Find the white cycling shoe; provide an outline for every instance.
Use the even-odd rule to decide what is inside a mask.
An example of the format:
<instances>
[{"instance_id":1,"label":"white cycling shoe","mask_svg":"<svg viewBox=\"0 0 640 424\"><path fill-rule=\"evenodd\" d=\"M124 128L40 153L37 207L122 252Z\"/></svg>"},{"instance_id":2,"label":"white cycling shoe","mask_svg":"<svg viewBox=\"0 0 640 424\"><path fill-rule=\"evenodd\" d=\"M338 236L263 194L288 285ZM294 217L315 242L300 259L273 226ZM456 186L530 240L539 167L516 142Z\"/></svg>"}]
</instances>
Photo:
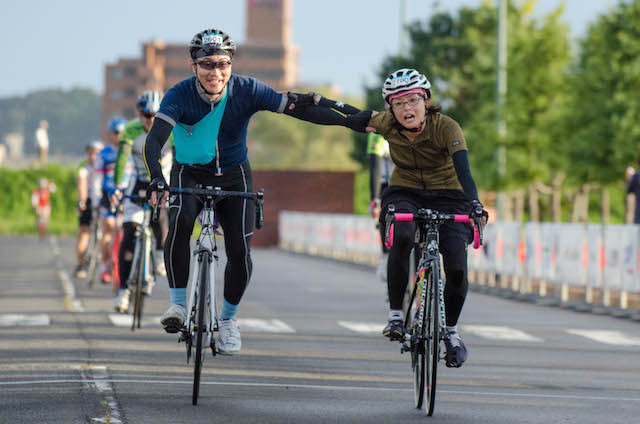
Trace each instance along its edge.
<instances>
[{"instance_id":1,"label":"white cycling shoe","mask_svg":"<svg viewBox=\"0 0 640 424\"><path fill-rule=\"evenodd\" d=\"M131 293L129 288L124 290L120 290L118 295L114 299L114 308L117 312L126 314L128 312L130 301L130 295Z\"/></svg>"},{"instance_id":2,"label":"white cycling shoe","mask_svg":"<svg viewBox=\"0 0 640 424\"><path fill-rule=\"evenodd\" d=\"M217 349L220 354L227 355L233 355L241 349L241 338L239 328L235 319L219 319L219 334L217 340Z\"/></svg>"},{"instance_id":3,"label":"white cycling shoe","mask_svg":"<svg viewBox=\"0 0 640 424\"><path fill-rule=\"evenodd\" d=\"M186 309L182 305L176 304L172 304L167 311L161 316L160 321L161 324L164 328L167 333L176 333L180 331L183 327L187 317L187 313Z\"/></svg>"}]
</instances>

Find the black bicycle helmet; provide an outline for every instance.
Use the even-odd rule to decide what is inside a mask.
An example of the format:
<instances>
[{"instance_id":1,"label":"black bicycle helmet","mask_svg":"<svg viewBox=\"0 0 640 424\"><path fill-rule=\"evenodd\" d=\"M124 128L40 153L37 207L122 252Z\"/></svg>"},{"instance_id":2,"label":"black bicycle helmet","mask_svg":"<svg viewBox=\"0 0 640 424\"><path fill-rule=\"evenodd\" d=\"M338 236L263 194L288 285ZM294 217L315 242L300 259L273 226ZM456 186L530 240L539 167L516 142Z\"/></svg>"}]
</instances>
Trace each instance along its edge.
<instances>
[{"instance_id":1,"label":"black bicycle helmet","mask_svg":"<svg viewBox=\"0 0 640 424\"><path fill-rule=\"evenodd\" d=\"M232 58L236 49L236 45L229 35L217 29L205 29L194 36L189 44L189 48L190 56L195 60L199 56L205 56L219 54L227 54Z\"/></svg>"}]
</instances>

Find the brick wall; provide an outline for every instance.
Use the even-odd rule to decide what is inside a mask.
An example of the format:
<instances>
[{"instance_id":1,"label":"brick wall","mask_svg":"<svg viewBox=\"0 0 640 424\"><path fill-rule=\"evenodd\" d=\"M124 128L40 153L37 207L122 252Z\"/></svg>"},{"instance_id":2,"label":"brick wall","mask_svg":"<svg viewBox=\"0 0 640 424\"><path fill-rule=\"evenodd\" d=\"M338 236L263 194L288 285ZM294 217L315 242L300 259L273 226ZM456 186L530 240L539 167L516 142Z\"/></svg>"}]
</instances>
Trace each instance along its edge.
<instances>
[{"instance_id":1,"label":"brick wall","mask_svg":"<svg viewBox=\"0 0 640 424\"><path fill-rule=\"evenodd\" d=\"M305 171L253 171L254 189L263 188L265 193L264 212L264 228L253 233L252 246L257 247L275 246L278 242L278 213L282 210L286 210L325 213L353 213L354 193L354 172Z\"/></svg>"}]
</instances>

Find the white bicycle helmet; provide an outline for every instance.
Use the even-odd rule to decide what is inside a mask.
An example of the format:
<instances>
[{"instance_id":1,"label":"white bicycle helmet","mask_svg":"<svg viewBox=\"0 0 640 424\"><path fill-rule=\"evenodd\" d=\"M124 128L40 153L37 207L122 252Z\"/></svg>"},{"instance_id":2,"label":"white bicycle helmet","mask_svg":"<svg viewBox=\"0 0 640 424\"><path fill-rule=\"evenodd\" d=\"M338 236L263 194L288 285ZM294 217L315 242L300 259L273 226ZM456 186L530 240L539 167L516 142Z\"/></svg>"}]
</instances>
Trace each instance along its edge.
<instances>
[{"instance_id":1,"label":"white bicycle helmet","mask_svg":"<svg viewBox=\"0 0 640 424\"><path fill-rule=\"evenodd\" d=\"M138 112L155 114L159 111L161 102L163 95L160 91L145 91L138 99L136 105Z\"/></svg>"},{"instance_id":2,"label":"white bicycle helmet","mask_svg":"<svg viewBox=\"0 0 640 424\"><path fill-rule=\"evenodd\" d=\"M430 91L431 85L425 75L420 73L414 69L404 68L396 71L389 75L384 82L382 90L382 96L385 102L389 105L389 97L395 94L417 89L424 89L429 99L431 95Z\"/></svg>"}]
</instances>

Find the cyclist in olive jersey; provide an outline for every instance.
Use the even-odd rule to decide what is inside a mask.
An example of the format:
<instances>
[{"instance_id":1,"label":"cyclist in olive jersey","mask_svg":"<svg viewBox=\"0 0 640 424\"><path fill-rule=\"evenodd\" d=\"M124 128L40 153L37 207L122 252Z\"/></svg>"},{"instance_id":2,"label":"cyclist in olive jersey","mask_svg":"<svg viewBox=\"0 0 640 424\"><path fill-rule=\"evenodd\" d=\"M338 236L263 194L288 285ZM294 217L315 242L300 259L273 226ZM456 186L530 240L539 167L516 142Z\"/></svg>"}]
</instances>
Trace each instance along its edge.
<instances>
[{"instance_id":1,"label":"cyclist in olive jersey","mask_svg":"<svg viewBox=\"0 0 640 424\"><path fill-rule=\"evenodd\" d=\"M396 166L391 177L390 184L382 195L382 212L379 220L383 223L388 205L393 204L398 212L416 213L419 208L428 208L450 213L467 213L474 218L482 206L478 200L476 186L470 171L466 141L458 123L451 118L440 113L441 108L430 105L431 85L426 76L413 69L400 69L391 74L384 82L382 92L387 111L380 113L374 112L367 129L383 136L389 143L391 156ZM446 341L446 364L450 367L459 367L466 361L468 354L457 327L458 320L468 291L467 270L467 247L472 238L471 228L468 224L453 223L441 225L439 242L446 276L445 292L446 330L450 336ZM408 281L410 252L414 244L415 226L414 222L395 222L393 245L389 252L388 287L390 303L389 322L383 331L384 335L392 339L401 339L407 330L403 328L402 303ZM483 226L488 215L482 210Z\"/></svg>"},{"instance_id":2,"label":"cyclist in olive jersey","mask_svg":"<svg viewBox=\"0 0 640 424\"><path fill-rule=\"evenodd\" d=\"M320 107L314 103L314 95L280 94L265 84L253 78L232 74L232 62L236 49L235 43L228 35L217 29L207 29L195 35L189 45L192 71L195 75L177 84L166 93L145 144L145 158L152 181L149 187L150 203L154 206L160 197L160 206L169 197L168 192L160 190L166 183L158 163L161 149L172 132L175 140L175 159L171 174L171 186L193 187L197 184L218 187L227 190L248 192L253 191L251 168L248 161L246 137L249 120L254 113L263 110L291 115L299 119L321 124L341 125L363 132L372 112L365 113L342 103L332 108ZM255 216L253 203L245 200L229 198L220 202L217 207L217 216L223 229L227 263L225 271L224 295L217 346L220 353L231 355L239 351L241 346L240 333L234 317L252 272L250 245ZM186 319L186 286L189 273L190 251L189 242L196 218L202 207L198 200L191 195L171 195L169 206L169 232L165 246L165 260L170 288L171 307L160 319L167 333L179 332Z\"/></svg>"},{"instance_id":3,"label":"cyclist in olive jersey","mask_svg":"<svg viewBox=\"0 0 640 424\"><path fill-rule=\"evenodd\" d=\"M96 140L89 143L86 147L87 158L82 162L78 168L76 179L76 183L78 195L78 204L77 208L79 215L79 225L76 245L77 263L74 273L75 278L86 278L87 274L85 255L88 247L90 236L90 226L94 217L92 207L91 199L94 188L95 171L94 164L98 153L103 147L102 141Z\"/></svg>"},{"instance_id":4,"label":"cyclist in olive jersey","mask_svg":"<svg viewBox=\"0 0 640 424\"><path fill-rule=\"evenodd\" d=\"M367 137L367 153L369 157L369 172L370 196L369 213L377 222L380 214L381 195L388 185L391 175L395 166L390 156L389 143L380 135L370 132ZM387 281L388 248L385 246L383 241L384 237L381 231L381 249L382 249L380 261L376 274L383 282ZM383 228L379 224L378 228Z\"/></svg>"},{"instance_id":5,"label":"cyclist in olive jersey","mask_svg":"<svg viewBox=\"0 0 640 424\"><path fill-rule=\"evenodd\" d=\"M117 188L112 199L114 204L122 198L122 192L129 196L136 196L142 190L146 190L150 182L143 157L144 142L158 112L163 95L158 91L146 91L138 99L136 103L139 118L127 123L121 135L114 171L114 183ZM142 207L127 197L123 202L123 210L122 223L123 235L118 256L120 289L114 300L114 308L119 312L126 313L129 307L130 293L127 282L131 269L135 243L135 233L138 226L143 223L144 211ZM156 275L166 276L163 254L164 244L168 228L168 218L165 210L159 212L159 221L150 223L155 236L154 262ZM173 140L171 136L162 151L161 162L163 175L168 178L173 156ZM144 294L151 294L151 285L144 287Z\"/></svg>"}]
</instances>

